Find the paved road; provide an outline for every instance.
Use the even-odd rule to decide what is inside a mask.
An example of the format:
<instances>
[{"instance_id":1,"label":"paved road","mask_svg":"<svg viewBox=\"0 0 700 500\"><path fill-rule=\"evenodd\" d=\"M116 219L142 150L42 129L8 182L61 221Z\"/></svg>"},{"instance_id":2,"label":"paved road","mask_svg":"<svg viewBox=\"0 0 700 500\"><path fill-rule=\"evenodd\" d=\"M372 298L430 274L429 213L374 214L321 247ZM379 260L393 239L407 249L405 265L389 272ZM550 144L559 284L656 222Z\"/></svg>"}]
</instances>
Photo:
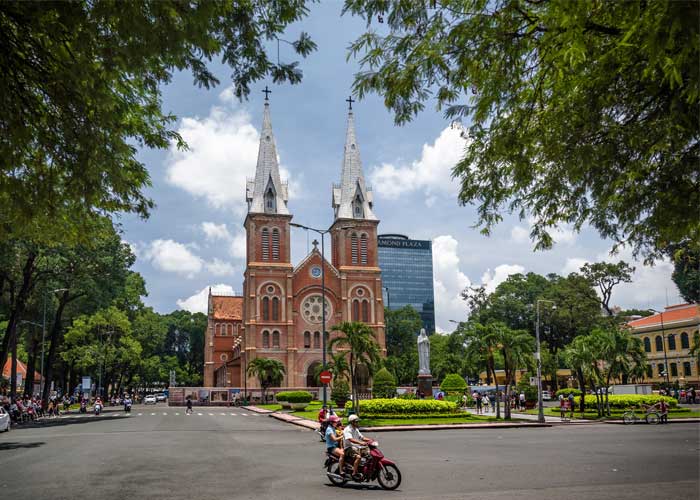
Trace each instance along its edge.
<instances>
[{"instance_id":1,"label":"paved road","mask_svg":"<svg viewBox=\"0 0 700 500\"><path fill-rule=\"evenodd\" d=\"M230 409L202 409L189 417L180 409L136 406L131 417L109 412L100 418L89 416L59 419L31 428L22 428L0 435L0 497L16 500L43 498L50 492L51 499L167 499L208 500L240 498L271 499L383 498L406 499L583 499L698 498L699 425L691 424L621 426L608 424L530 429L470 430L376 433L385 453L399 462L404 480L398 492L384 492L371 488L333 488L321 472L321 447L312 432L263 416Z\"/></svg>"}]
</instances>

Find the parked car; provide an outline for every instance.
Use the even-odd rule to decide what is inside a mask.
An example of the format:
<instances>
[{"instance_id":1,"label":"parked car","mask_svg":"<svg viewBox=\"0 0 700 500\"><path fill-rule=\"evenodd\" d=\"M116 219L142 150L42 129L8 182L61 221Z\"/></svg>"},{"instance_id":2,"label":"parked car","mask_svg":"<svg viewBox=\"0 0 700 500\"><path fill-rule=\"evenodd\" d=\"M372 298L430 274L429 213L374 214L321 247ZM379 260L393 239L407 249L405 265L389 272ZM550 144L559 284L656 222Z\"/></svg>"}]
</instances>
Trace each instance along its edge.
<instances>
[{"instance_id":1,"label":"parked car","mask_svg":"<svg viewBox=\"0 0 700 500\"><path fill-rule=\"evenodd\" d=\"M155 395L151 394L149 395L147 395L144 399L144 404L155 404L157 403L157 399Z\"/></svg>"},{"instance_id":2,"label":"parked car","mask_svg":"<svg viewBox=\"0 0 700 500\"><path fill-rule=\"evenodd\" d=\"M156 399L156 401L161 402L165 402L167 399L166 395L163 393L159 393L155 395Z\"/></svg>"},{"instance_id":3,"label":"parked car","mask_svg":"<svg viewBox=\"0 0 700 500\"><path fill-rule=\"evenodd\" d=\"M550 391L546 390L543 390L542 393L542 397L543 401L550 401L552 400L552 396Z\"/></svg>"},{"instance_id":4,"label":"parked car","mask_svg":"<svg viewBox=\"0 0 700 500\"><path fill-rule=\"evenodd\" d=\"M6 432L10 430L10 417L6 410L2 407L0 407L0 432Z\"/></svg>"}]
</instances>

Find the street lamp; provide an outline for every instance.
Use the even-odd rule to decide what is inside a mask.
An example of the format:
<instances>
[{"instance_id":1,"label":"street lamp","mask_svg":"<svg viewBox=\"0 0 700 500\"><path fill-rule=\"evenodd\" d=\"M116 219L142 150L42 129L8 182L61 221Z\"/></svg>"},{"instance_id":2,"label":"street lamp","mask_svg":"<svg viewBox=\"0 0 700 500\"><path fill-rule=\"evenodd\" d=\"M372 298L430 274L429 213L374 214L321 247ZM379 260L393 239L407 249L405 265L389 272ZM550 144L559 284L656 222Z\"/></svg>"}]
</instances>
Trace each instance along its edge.
<instances>
[{"instance_id":1,"label":"street lamp","mask_svg":"<svg viewBox=\"0 0 700 500\"><path fill-rule=\"evenodd\" d=\"M663 311L659 311L652 308L650 308L647 310L660 314L661 330L662 338L662 342L664 357L664 373L666 380L667 385L670 385L669 374L668 358L667 357L666 342L664 326L663 317Z\"/></svg>"},{"instance_id":2,"label":"street lamp","mask_svg":"<svg viewBox=\"0 0 700 500\"><path fill-rule=\"evenodd\" d=\"M543 409L542 388L541 361L540 334L540 303L545 302L552 304L552 309L556 309L556 305L554 301L545 299L538 299L536 303L536 351L537 373L538 410L538 423L544 423L545 421Z\"/></svg>"},{"instance_id":3,"label":"street lamp","mask_svg":"<svg viewBox=\"0 0 700 500\"><path fill-rule=\"evenodd\" d=\"M387 307L390 311L391 310L390 297L390 289L387 287L383 286L382 288L386 291L387 297Z\"/></svg>"}]
</instances>

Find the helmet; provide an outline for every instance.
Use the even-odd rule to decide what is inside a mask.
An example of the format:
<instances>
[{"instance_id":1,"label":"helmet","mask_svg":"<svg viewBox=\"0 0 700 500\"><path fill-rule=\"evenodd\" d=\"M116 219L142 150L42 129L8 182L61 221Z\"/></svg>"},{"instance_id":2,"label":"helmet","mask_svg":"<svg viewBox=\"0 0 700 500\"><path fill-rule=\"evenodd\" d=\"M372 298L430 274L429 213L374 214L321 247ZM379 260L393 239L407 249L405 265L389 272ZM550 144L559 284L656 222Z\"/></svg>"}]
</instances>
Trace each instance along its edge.
<instances>
[{"instance_id":1,"label":"helmet","mask_svg":"<svg viewBox=\"0 0 700 500\"><path fill-rule=\"evenodd\" d=\"M348 422L351 423L360 420L358 416L355 414L351 415L350 416L348 419Z\"/></svg>"},{"instance_id":2,"label":"helmet","mask_svg":"<svg viewBox=\"0 0 700 500\"><path fill-rule=\"evenodd\" d=\"M338 417L334 415L330 417L329 420L331 424L336 424L342 420Z\"/></svg>"}]
</instances>

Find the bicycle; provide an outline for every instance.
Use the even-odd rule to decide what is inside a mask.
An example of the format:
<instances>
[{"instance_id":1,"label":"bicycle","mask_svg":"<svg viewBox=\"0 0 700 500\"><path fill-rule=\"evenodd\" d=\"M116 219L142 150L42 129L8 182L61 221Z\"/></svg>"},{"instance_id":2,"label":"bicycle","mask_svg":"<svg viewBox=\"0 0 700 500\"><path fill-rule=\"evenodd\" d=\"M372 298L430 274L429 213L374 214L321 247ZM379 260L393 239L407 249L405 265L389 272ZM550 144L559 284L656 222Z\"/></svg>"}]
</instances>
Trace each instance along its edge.
<instances>
[{"instance_id":1,"label":"bicycle","mask_svg":"<svg viewBox=\"0 0 700 500\"><path fill-rule=\"evenodd\" d=\"M627 425L635 423L639 421L644 421L648 424L657 424L660 422L661 416L657 411L647 409L644 418L637 417L636 408L631 408L622 415L623 423Z\"/></svg>"}]
</instances>

